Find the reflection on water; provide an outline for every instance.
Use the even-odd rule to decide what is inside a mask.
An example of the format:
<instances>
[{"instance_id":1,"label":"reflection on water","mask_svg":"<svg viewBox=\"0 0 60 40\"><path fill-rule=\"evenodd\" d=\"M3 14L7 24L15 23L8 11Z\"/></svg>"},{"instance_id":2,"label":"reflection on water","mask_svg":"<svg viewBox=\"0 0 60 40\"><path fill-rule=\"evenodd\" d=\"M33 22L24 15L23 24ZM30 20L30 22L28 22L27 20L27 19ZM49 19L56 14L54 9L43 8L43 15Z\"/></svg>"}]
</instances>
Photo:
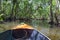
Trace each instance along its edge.
<instances>
[{"instance_id":1,"label":"reflection on water","mask_svg":"<svg viewBox=\"0 0 60 40\"><path fill-rule=\"evenodd\" d=\"M54 26L53 28L50 28L50 26L46 20L33 20L30 22L31 21L27 22L24 22L31 25L36 29L49 37L53 40L60 40L60 28ZM0 33L6 30L8 30L12 28L12 27L17 25L23 22L9 22L11 23L7 22L3 24L0 24Z\"/></svg>"}]
</instances>

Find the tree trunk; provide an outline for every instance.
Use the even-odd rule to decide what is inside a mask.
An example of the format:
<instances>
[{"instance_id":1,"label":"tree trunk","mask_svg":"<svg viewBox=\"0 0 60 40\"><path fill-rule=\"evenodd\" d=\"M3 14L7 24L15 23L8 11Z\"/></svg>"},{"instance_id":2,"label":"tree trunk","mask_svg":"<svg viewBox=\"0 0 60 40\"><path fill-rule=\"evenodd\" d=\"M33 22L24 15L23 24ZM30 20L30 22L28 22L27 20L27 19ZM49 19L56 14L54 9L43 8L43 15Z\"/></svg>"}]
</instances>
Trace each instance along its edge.
<instances>
[{"instance_id":1,"label":"tree trunk","mask_svg":"<svg viewBox=\"0 0 60 40\"><path fill-rule=\"evenodd\" d=\"M0 1L0 14L1 12L1 0Z\"/></svg>"},{"instance_id":2,"label":"tree trunk","mask_svg":"<svg viewBox=\"0 0 60 40\"><path fill-rule=\"evenodd\" d=\"M50 20L51 20L50 23L52 26L54 24L53 20L53 16L52 7L52 0L50 0L50 17L51 15Z\"/></svg>"},{"instance_id":3,"label":"tree trunk","mask_svg":"<svg viewBox=\"0 0 60 40\"><path fill-rule=\"evenodd\" d=\"M59 0L56 0L56 9L55 18L57 26L58 26L59 22L57 16L58 18L59 10L59 4L60 6Z\"/></svg>"},{"instance_id":4,"label":"tree trunk","mask_svg":"<svg viewBox=\"0 0 60 40\"><path fill-rule=\"evenodd\" d=\"M58 17L56 13L55 14L56 25L58 26L59 22L57 17Z\"/></svg>"},{"instance_id":5,"label":"tree trunk","mask_svg":"<svg viewBox=\"0 0 60 40\"><path fill-rule=\"evenodd\" d=\"M12 4L13 2L12 11L12 12L10 16L11 16L12 21L15 21L16 20L16 16L17 12L16 13L17 9L16 10L17 6L17 0L13 0Z\"/></svg>"}]
</instances>

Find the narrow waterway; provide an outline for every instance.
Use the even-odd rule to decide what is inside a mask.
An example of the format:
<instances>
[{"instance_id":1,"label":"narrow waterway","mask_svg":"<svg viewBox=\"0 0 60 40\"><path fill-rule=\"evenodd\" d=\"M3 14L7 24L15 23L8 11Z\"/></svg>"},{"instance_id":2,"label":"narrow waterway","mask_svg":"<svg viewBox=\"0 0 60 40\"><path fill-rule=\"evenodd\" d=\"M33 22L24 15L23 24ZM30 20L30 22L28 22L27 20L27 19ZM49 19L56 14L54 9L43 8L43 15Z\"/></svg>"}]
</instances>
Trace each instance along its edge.
<instances>
[{"instance_id":1,"label":"narrow waterway","mask_svg":"<svg viewBox=\"0 0 60 40\"><path fill-rule=\"evenodd\" d=\"M45 21L41 20L43 21L39 20L33 20L30 22L5 22L4 24L0 24L0 33L1 33L12 28L13 27L20 24L21 23L25 23L30 25L37 30L47 36L53 40L60 40L60 27L53 26L55 27L51 28L50 27L50 26L46 20Z\"/></svg>"}]
</instances>

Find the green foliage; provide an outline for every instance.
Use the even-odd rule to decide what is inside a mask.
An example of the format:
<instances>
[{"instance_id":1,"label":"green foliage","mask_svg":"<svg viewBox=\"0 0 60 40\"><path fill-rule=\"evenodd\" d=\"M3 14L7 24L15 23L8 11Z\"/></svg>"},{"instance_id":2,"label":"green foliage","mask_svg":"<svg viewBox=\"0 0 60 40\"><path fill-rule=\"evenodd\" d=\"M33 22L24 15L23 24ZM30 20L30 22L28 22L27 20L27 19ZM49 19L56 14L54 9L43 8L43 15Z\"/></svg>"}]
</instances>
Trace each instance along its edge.
<instances>
[{"instance_id":1,"label":"green foliage","mask_svg":"<svg viewBox=\"0 0 60 40\"><path fill-rule=\"evenodd\" d=\"M49 19L50 9L50 2L49 1L51 0L20 0L14 1L16 0L9 0L7 1L5 0L0 1L2 2L1 7L2 5L2 9L0 9L0 10L4 12L1 12L0 11L1 14L0 15L3 13L4 14L4 18L15 16L17 18L43 18L43 17L47 19L48 17ZM52 6L53 8L52 7L53 13L55 11L56 7L56 0L53 0L52 2ZM12 14L12 15L11 16L11 14ZM0 17L0 18L1 18L2 17Z\"/></svg>"},{"instance_id":2,"label":"green foliage","mask_svg":"<svg viewBox=\"0 0 60 40\"><path fill-rule=\"evenodd\" d=\"M3 21L3 17L2 19L3 14L0 14L0 21Z\"/></svg>"}]
</instances>

